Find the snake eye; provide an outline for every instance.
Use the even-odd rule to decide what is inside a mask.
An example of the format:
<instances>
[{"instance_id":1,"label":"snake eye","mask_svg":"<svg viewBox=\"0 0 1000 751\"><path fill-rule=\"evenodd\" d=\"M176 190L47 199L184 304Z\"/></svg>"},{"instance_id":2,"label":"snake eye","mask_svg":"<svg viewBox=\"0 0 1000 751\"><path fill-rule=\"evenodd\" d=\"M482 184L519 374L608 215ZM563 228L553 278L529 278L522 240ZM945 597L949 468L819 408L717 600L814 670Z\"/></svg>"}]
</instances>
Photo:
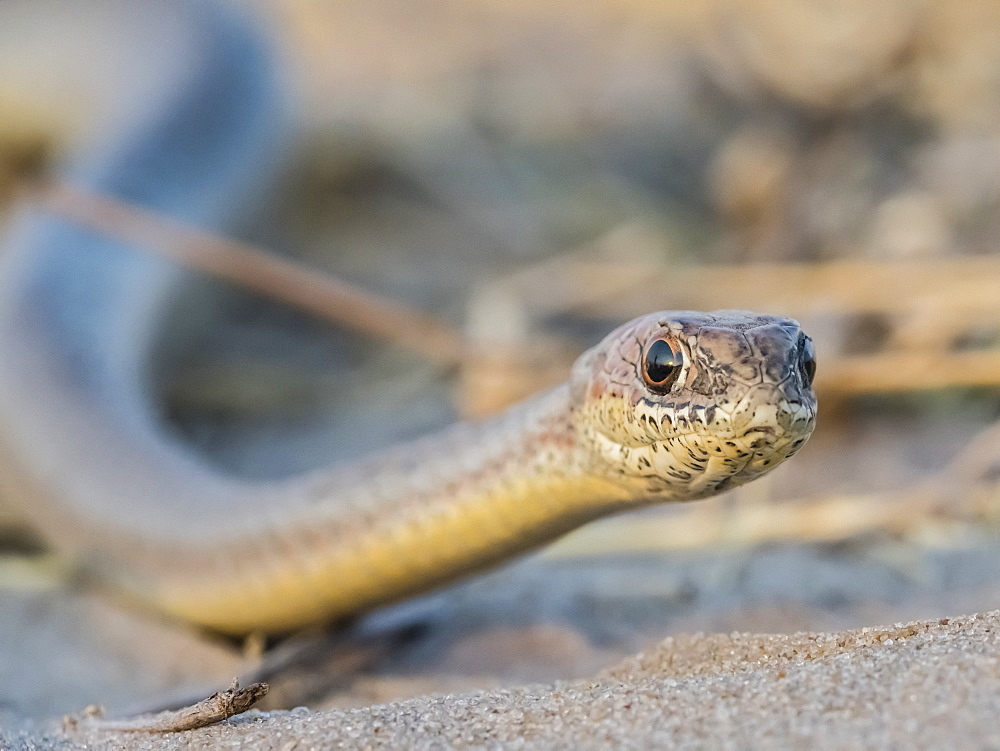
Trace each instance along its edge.
<instances>
[{"instance_id":1,"label":"snake eye","mask_svg":"<svg viewBox=\"0 0 1000 751\"><path fill-rule=\"evenodd\" d=\"M815 350L813 342L809 337L803 336L800 342L799 349L799 370L804 384L807 388L811 387L816 371L816 361Z\"/></svg>"},{"instance_id":2,"label":"snake eye","mask_svg":"<svg viewBox=\"0 0 1000 751\"><path fill-rule=\"evenodd\" d=\"M658 393L666 393L677 377L683 363L683 357L680 351L676 349L666 339L657 339L648 346L645 352L642 367L642 374L645 382L650 389Z\"/></svg>"}]
</instances>

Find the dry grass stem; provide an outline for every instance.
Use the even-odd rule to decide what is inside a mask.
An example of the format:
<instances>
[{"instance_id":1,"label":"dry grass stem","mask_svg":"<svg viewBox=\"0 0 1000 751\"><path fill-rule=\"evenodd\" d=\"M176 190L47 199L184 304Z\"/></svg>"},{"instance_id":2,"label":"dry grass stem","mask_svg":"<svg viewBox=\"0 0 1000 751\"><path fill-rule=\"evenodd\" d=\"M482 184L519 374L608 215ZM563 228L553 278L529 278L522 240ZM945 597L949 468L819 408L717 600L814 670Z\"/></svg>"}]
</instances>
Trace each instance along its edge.
<instances>
[{"instance_id":1,"label":"dry grass stem","mask_svg":"<svg viewBox=\"0 0 1000 751\"><path fill-rule=\"evenodd\" d=\"M191 269L221 279L331 322L415 351L431 360L450 366L460 362L466 349L466 340L460 332L437 318L377 296L298 263L263 250L188 227L144 209L61 182L47 184L40 192L40 203L48 210L85 227L128 242L145 251L157 253Z\"/></svg>"}]
</instances>

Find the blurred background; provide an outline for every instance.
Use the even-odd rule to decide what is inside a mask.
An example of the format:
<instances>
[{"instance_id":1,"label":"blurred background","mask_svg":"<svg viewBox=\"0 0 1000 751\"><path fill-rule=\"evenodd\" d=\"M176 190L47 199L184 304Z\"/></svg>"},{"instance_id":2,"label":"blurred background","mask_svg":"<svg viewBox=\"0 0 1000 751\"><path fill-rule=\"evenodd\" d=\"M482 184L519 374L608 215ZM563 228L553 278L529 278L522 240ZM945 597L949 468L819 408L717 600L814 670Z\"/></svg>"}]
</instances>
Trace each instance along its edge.
<instances>
[{"instance_id":1,"label":"blurred background","mask_svg":"<svg viewBox=\"0 0 1000 751\"><path fill-rule=\"evenodd\" d=\"M314 0L255 0L251 5L286 58L289 89L298 109L282 179L238 236L393 302L438 317L474 345L443 364L219 282L199 288L211 313L162 368L162 408L178 433L226 470L254 477L282 475L357 455L461 418L485 415L563 378L574 356L620 322L652 310L742 308L797 317L817 342L820 423L812 440L793 462L748 487L689 507L658 508L592 525L526 563L422 603L439 630L415 649L357 691L365 700L454 684L411 678L425 670L517 681L570 677L676 630L822 630L995 607L1000 573L1000 255L1000 4L909 0L772 3L765 0L608 3L428 0L321 3ZM49 36L29 51L0 47L0 210L22 199L25 174L48 168L122 107L143 106L129 81L152 75L140 58L128 77L112 65L82 69L87 88L37 62L64 55L68 41L86 59L85 36ZM7 554L0 585L36 603L65 585L16 518L0 516ZM193 674L159 670L135 648L129 657L157 675L142 690L173 685ZM102 656L117 645L94 646L53 625L50 636ZM21 637L34 621L11 605L5 627ZM126 694L118 674L101 684L106 693Z\"/></svg>"}]
</instances>

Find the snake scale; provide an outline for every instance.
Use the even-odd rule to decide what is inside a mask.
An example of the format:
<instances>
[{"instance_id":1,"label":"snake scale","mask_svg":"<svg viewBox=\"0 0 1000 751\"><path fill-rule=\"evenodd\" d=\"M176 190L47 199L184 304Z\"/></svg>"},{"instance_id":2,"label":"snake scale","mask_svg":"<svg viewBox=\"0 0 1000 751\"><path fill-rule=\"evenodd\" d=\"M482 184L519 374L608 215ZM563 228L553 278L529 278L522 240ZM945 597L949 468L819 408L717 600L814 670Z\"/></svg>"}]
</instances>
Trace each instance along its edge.
<instances>
[{"instance_id":1,"label":"snake scale","mask_svg":"<svg viewBox=\"0 0 1000 751\"><path fill-rule=\"evenodd\" d=\"M0 474L6 494L17 500L56 550L170 615L222 632L280 631L377 607L507 559L599 516L649 504L703 498L754 479L793 455L809 437L815 422L812 343L793 320L738 311L654 313L628 322L578 359L566 383L489 420L458 425L356 462L282 480L254 481L231 477L210 466L165 430L150 393L157 357L162 355L162 318L190 282L181 270L33 209L24 209L7 232L0 269ZM159 100L64 163L63 178L213 230L227 231L252 185L263 180L280 157L285 121L281 81L258 32L234 9L197 2L121 4L132 13L166 14L197 41Z\"/></svg>"}]
</instances>

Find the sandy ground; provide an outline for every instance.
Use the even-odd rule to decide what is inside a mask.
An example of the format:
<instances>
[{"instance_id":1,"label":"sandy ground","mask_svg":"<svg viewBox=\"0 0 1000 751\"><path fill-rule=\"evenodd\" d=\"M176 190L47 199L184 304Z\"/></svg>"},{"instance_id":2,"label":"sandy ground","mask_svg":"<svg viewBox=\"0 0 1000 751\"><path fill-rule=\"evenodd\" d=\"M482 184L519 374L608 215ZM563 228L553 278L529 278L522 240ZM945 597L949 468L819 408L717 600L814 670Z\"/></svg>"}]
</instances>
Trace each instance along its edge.
<instances>
[{"instance_id":1,"label":"sandy ground","mask_svg":"<svg viewBox=\"0 0 1000 751\"><path fill-rule=\"evenodd\" d=\"M1000 558L992 541L961 549L901 547L898 542L871 540L851 546L781 546L725 553L569 561L540 556L368 620L370 634L403 623L421 623L420 635L372 663L316 662L308 666L309 682L326 673L330 681L311 685L310 709L249 713L214 727L172 735L122 735L86 729L67 735L60 731L59 715L99 701L116 717L182 686L223 687L242 664L235 652L81 592L51 591L5 593L0 604L0 666L0 738L11 748L202 748L247 747L283 750L321 748L479 748L816 747L996 747L1000 740L1000 612L985 612L1000 600ZM300 676L276 683L271 700L289 696ZM928 616L904 626L851 628ZM938 614L975 611L986 615L943 618Z\"/></svg>"},{"instance_id":2,"label":"sandy ground","mask_svg":"<svg viewBox=\"0 0 1000 751\"><path fill-rule=\"evenodd\" d=\"M50 736L29 741L37 748L71 747L153 749L248 747L265 749L360 748L621 748L695 746L738 748L762 747L855 748L945 747L996 748L1000 740L1000 610L980 615L828 634L762 635L699 635L673 638L590 679L543 686L413 699L352 710L252 713L214 727L176 735L131 737L83 732L70 739ZM7 739L12 743L29 740L23 736Z\"/></svg>"}]
</instances>

